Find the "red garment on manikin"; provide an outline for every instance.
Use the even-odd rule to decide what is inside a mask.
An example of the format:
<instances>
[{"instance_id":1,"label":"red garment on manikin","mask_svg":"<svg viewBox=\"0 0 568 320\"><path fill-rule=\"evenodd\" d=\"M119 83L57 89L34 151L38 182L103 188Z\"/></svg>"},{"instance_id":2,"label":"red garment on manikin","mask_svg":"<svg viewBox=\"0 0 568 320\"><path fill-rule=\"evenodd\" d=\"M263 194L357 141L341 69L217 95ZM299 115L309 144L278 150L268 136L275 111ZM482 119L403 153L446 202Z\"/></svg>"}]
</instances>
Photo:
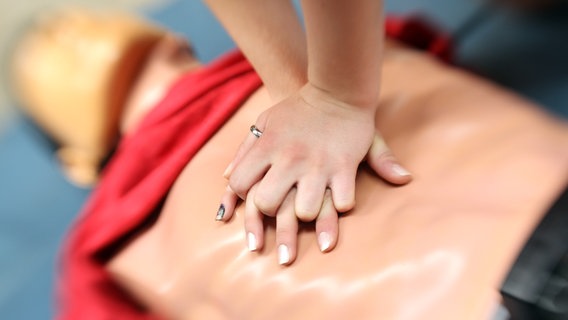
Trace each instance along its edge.
<instances>
[{"instance_id":1,"label":"red garment on manikin","mask_svg":"<svg viewBox=\"0 0 568 320\"><path fill-rule=\"evenodd\" d=\"M64 251L62 276L59 284L60 296L60 311L59 318L72 320L83 319L103 320L110 319L152 319L156 318L135 305L110 278L104 268L104 258L101 253L141 224L158 207L183 168L207 141L227 120L250 94L261 86L261 81L250 65L240 53L232 53L210 65L182 77L173 87L167 95L144 119L135 132L123 139L105 170L97 187L71 233Z\"/></svg>"},{"instance_id":2,"label":"red garment on manikin","mask_svg":"<svg viewBox=\"0 0 568 320\"><path fill-rule=\"evenodd\" d=\"M104 171L101 180L73 228L64 247L62 261L62 270L58 285L59 319L72 320L98 320L117 319L124 320L157 319L159 318L138 305L114 282L104 268L106 252L146 221L161 204L172 185L185 166L208 140L255 90L261 86L261 81L250 65L240 53L231 53L208 66L184 76L175 84L166 96L144 119L134 133L123 138L111 160ZM389 18L386 25L387 35L417 48L430 51L447 61L450 55L448 38L430 28L419 19L403 19Z\"/></svg>"}]
</instances>

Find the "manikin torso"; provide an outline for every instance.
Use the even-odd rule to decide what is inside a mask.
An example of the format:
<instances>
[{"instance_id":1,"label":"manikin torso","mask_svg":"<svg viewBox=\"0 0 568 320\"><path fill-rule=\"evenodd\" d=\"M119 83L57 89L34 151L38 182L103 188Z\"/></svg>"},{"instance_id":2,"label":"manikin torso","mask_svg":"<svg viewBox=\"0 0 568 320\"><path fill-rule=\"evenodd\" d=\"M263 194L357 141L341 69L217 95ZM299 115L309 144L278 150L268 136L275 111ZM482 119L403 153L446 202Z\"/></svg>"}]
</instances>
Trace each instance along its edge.
<instances>
[{"instance_id":1,"label":"manikin torso","mask_svg":"<svg viewBox=\"0 0 568 320\"><path fill-rule=\"evenodd\" d=\"M255 93L184 169L169 193L159 219L110 261L107 267L118 281L143 304L170 319L485 319L499 301L497 290L527 236L568 181L568 125L552 118L525 101L474 77L448 67L422 54L395 47L387 53L383 76L382 103L377 116L377 125L396 155L414 174L414 181L405 187L390 186L364 167L358 172L356 209L340 218L340 236L337 248L325 255L319 251L312 225L305 225L300 233L297 261L289 267L278 266L273 225L268 226L265 246L261 252L251 253L246 249L242 205L229 223L220 223L213 219L227 183L222 174L257 115L272 103L264 88Z\"/></svg>"}]
</instances>

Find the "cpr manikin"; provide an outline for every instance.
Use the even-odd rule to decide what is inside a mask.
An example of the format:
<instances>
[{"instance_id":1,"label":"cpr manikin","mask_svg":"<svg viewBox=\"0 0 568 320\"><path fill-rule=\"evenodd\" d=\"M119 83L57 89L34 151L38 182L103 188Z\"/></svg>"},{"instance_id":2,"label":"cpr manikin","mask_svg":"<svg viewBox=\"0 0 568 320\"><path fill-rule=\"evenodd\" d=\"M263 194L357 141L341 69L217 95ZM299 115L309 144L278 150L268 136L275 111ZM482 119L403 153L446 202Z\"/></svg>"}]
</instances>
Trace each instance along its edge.
<instances>
[{"instance_id":1,"label":"cpr manikin","mask_svg":"<svg viewBox=\"0 0 568 320\"><path fill-rule=\"evenodd\" d=\"M283 267L277 264L274 225L267 226L264 250L252 253L247 250L242 222L242 205L229 223L219 223L214 219L219 199L226 185L222 173L254 119L271 102L264 87L256 91L187 165L169 192L155 222L141 231L108 261L106 267L118 283L142 305L165 318L184 319L487 319L499 302L498 289L525 240L568 181L568 123L553 118L526 101L481 79L446 65L425 54L391 43L385 55L381 106L376 120L396 156L414 173L414 182L404 187L389 186L363 165L358 175L356 209L340 218L340 239L335 249L325 255L319 251L312 225L304 225L299 236L298 258L291 266ZM179 60L168 59L164 49L177 42L166 36L156 42L123 93L131 104L121 120L129 128L135 128L144 111L143 95L163 83L171 83L172 74L191 72L196 65L189 50L177 51ZM156 65L165 65L166 60L173 73L156 72Z\"/></svg>"},{"instance_id":2,"label":"cpr manikin","mask_svg":"<svg viewBox=\"0 0 568 320\"><path fill-rule=\"evenodd\" d=\"M327 254L320 254L313 230L308 227L300 235L297 261L290 267L278 266L273 228L268 228L265 249L259 253L247 252L242 225L242 209L229 224L218 224L207 213L214 211L218 200L214 196L223 190L226 181L210 172L221 172L235 150L232 141L269 100L262 90L255 94L187 166L172 189L156 223L141 235L109 263L109 269L123 285L131 289L144 303L174 319L487 319L499 301L498 289L524 240L567 182L567 125L549 118L534 107L514 96L460 71L454 70L424 55L398 47L387 54L383 82L383 105L377 119L394 151L416 174L415 180L408 186L397 188L388 185L363 168L358 177L357 209L340 219L340 240L335 250Z\"/></svg>"}]
</instances>

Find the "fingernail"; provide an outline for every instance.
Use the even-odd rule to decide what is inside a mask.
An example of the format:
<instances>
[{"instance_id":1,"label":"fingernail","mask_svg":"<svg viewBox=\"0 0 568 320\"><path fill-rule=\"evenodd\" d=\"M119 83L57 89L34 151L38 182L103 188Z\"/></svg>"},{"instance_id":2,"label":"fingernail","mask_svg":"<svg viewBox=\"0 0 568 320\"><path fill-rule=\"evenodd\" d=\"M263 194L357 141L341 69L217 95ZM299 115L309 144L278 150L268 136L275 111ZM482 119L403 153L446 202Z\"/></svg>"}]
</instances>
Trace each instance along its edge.
<instances>
[{"instance_id":1,"label":"fingernail","mask_svg":"<svg viewBox=\"0 0 568 320\"><path fill-rule=\"evenodd\" d=\"M249 232L247 235L247 237L248 247L249 251L253 251L257 250L257 244L256 237L253 233Z\"/></svg>"},{"instance_id":2,"label":"fingernail","mask_svg":"<svg viewBox=\"0 0 568 320\"><path fill-rule=\"evenodd\" d=\"M410 174L410 172L409 172L405 169L399 165L397 164L393 164L392 167L392 169L397 175L402 176L409 176Z\"/></svg>"},{"instance_id":3,"label":"fingernail","mask_svg":"<svg viewBox=\"0 0 568 320\"><path fill-rule=\"evenodd\" d=\"M290 260L290 256L289 251L287 246L283 244L280 244L278 247L278 252L279 264L282 265L288 264Z\"/></svg>"},{"instance_id":4,"label":"fingernail","mask_svg":"<svg viewBox=\"0 0 568 320\"><path fill-rule=\"evenodd\" d=\"M320 250L323 252L325 252L330 248L332 239L329 233L325 232L321 232L318 236L318 241L320 246Z\"/></svg>"},{"instance_id":5,"label":"fingernail","mask_svg":"<svg viewBox=\"0 0 568 320\"><path fill-rule=\"evenodd\" d=\"M217 212L215 220L217 221L221 221L223 219L225 212L225 208L224 204L221 204Z\"/></svg>"},{"instance_id":6,"label":"fingernail","mask_svg":"<svg viewBox=\"0 0 568 320\"><path fill-rule=\"evenodd\" d=\"M230 163L225 170L223 174L223 177L227 179L230 175L232 170L232 163Z\"/></svg>"}]
</instances>

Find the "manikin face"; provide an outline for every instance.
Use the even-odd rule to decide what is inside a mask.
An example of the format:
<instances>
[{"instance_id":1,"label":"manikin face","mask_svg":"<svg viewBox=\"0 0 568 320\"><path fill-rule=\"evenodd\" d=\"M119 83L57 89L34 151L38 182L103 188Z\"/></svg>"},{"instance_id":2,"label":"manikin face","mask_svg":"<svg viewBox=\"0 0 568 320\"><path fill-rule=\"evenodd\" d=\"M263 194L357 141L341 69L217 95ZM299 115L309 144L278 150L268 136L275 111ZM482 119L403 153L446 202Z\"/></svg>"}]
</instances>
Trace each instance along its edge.
<instances>
[{"instance_id":1,"label":"manikin face","mask_svg":"<svg viewBox=\"0 0 568 320\"><path fill-rule=\"evenodd\" d=\"M22 105L38 124L61 145L60 155L72 179L81 184L92 182L95 178L99 163L108 152L116 136L119 118L129 91L147 57L164 36L164 32L156 27L124 15L116 14L87 12L78 10L67 10L42 16L24 37L16 49L12 66L14 87Z\"/></svg>"},{"instance_id":2,"label":"manikin face","mask_svg":"<svg viewBox=\"0 0 568 320\"><path fill-rule=\"evenodd\" d=\"M199 67L200 63L195 57L192 49L188 42L184 39L171 34L166 34L154 47L146 60L144 65L130 89L129 94L125 102L125 108L120 122L121 132L126 133L133 130L147 112L159 103L167 93L173 84L181 75L186 73Z\"/></svg>"}]
</instances>

